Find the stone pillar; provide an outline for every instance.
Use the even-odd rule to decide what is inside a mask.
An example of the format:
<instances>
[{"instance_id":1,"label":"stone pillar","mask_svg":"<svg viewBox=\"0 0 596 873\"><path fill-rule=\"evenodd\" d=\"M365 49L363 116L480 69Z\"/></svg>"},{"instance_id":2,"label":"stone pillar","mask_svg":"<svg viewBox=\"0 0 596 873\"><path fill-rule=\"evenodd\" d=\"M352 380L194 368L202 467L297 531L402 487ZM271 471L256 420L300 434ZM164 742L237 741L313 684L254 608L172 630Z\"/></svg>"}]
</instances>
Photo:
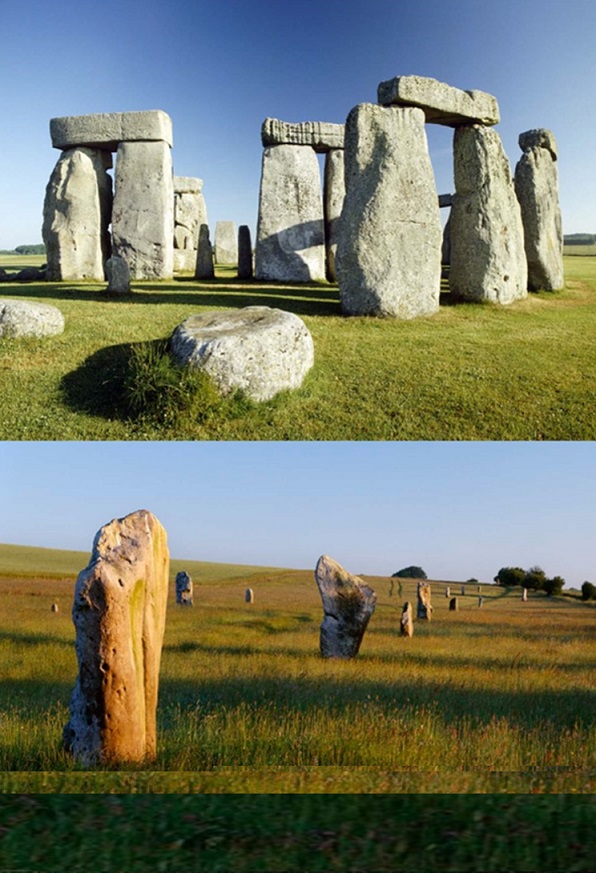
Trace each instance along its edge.
<instances>
[{"instance_id":1,"label":"stone pillar","mask_svg":"<svg viewBox=\"0 0 596 873\"><path fill-rule=\"evenodd\" d=\"M556 142L552 133L544 128L520 133L519 142L523 155L516 167L514 180L516 193L520 204L523 224L525 248L528 266L528 289L532 291L561 289L564 284L563 261L563 236L559 197Z\"/></svg>"},{"instance_id":2,"label":"stone pillar","mask_svg":"<svg viewBox=\"0 0 596 873\"><path fill-rule=\"evenodd\" d=\"M245 591L245 602L248 603L253 603L254 601L254 593L253 589L249 588L248 587Z\"/></svg>"},{"instance_id":3,"label":"stone pillar","mask_svg":"<svg viewBox=\"0 0 596 873\"><path fill-rule=\"evenodd\" d=\"M528 590L524 588L522 590L522 601L525 602L527 601L528 597Z\"/></svg>"},{"instance_id":4,"label":"stone pillar","mask_svg":"<svg viewBox=\"0 0 596 873\"><path fill-rule=\"evenodd\" d=\"M278 281L290 283L310 282L325 279L325 254L323 205L319 166L315 151L309 146L284 144L265 148L263 154L255 260L255 277L261 281Z\"/></svg>"},{"instance_id":5,"label":"stone pillar","mask_svg":"<svg viewBox=\"0 0 596 873\"><path fill-rule=\"evenodd\" d=\"M247 280L253 278L253 261L250 228L245 225L241 225L238 230L238 272L237 274L239 279Z\"/></svg>"},{"instance_id":6,"label":"stone pillar","mask_svg":"<svg viewBox=\"0 0 596 873\"><path fill-rule=\"evenodd\" d=\"M174 272L190 272L195 274L199 239L199 229L202 224L207 224L207 211L202 189L203 182L200 178L174 176Z\"/></svg>"},{"instance_id":7,"label":"stone pillar","mask_svg":"<svg viewBox=\"0 0 596 873\"><path fill-rule=\"evenodd\" d=\"M199 229L198 246L196 257L195 278L200 279L214 279L213 249L210 240L209 228L207 224L202 224Z\"/></svg>"},{"instance_id":8,"label":"stone pillar","mask_svg":"<svg viewBox=\"0 0 596 873\"><path fill-rule=\"evenodd\" d=\"M121 142L118 147L116 166L116 181L112 220L112 228L114 253L128 261L132 279L171 279L173 274L174 228L174 196L171 151L167 142Z\"/></svg>"},{"instance_id":9,"label":"stone pillar","mask_svg":"<svg viewBox=\"0 0 596 873\"><path fill-rule=\"evenodd\" d=\"M458 602L457 597L452 597L449 603L449 610L452 611L457 611L458 609Z\"/></svg>"},{"instance_id":10,"label":"stone pillar","mask_svg":"<svg viewBox=\"0 0 596 873\"><path fill-rule=\"evenodd\" d=\"M413 636L414 628L413 622L412 607L411 602L406 602L403 607L400 623L400 631L401 635L410 638Z\"/></svg>"},{"instance_id":11,"label":"stone pillar","mask_svg":"<svg viewBox=\"0 0 596 873\"><path fill-rule=\"evenodd\" d=\"M112 167L112 157L110 151L81 147L73 147L62 152L46 188L42 234L46 248L47 266L46 276L51 281L104 280L104 262L110 255L109 227L112 203L112 180L106 171Z\"/></svg>"},{"instance_id":12,"label":"stone pillar","mask_svg":"<svg viewBox=\"0 0 596 873\"><path fill-rule=\"evenodd\" d=\"M95 538L90 563L80 574L76 582L72 614L76 632L76 648L79 671L70 703L70 717L63 734L65 747L84 766L150 761L156 754L156 711L160 662L168 594L169 555L165 530L151 513L142 510L111 522L100 529Z\"/></svg>"},{"instance_id":13,"label":"stone pillar","mask_svg":"<svg viewBox=\"0 0 596 873\"><path fill-rule=\"evenodd\" d=\"M417 618L430 621L433 608L431 604L431 590L430 586L427 582L419 581L417 587Z\"/></svg>"},{"instance_id":14,"label":"stone pillar","mask_svg":"<svg viewBox=\"0 0 596 873\"><path fill-rule=\"evenodd\" d=\"M527 296L527 267L524 249L521 212L514 188L509 164L498 133L491 128L475 125L466 125L456 128L454 136L454 171L456 192L454 196L450 220L451 262L449 282L452 293L457 297L468 300L486 300L503 304L507 304Z\"/></svg>"},{"instance_id":15,"label":"stone pillar","mask_svg":"<svg viewBox=\"0 0 596 873\"><path fill-rule=\"evenodd\" d=\"M218 221L216 224L215 237L215 264L237 265L238 261L238 247L236 226L233 221Z\"/></svg>"},{"instance_id":16,"label":"stone pillar","mask_svg":"<svg viewBox=\"0 0 596 873\"><path fill-rule=\"evenodd\" d=\"M323 601L324 617L320 630L320 652L323 657L351 658L357 655L367 626L376 604L376 593L358 577L352 575L331 558L324 555L318 561L315 572L315 578Z\"/></svg>"},{"instance_id":17,"label":"stone pillar","mask_svg":"<svg viewBox=\"0 0 596 873\"><path fill-rule=\"evenodd\" d=\"M193 605L193 581L189 574L184 571L180 571L176 576L175 580L176 596L176 603L184 606Z\"/></svg>"},{"instance_id":18,"label":"stone pillar","mask_svg":"<svg viewBox=\"0 0 596 873\"><path fill-rule=\"evenodd\" d=\"M334 149L327 152L325 159L324 190L325 243L326 249L326 275L329 282L337 282L337 276L335 263L339 228L339 222L345 197L344 149Z\"/></svg>"},{"instance_id":19,"label":"stone pillar","mask_svg":"<svg viewBox=\"0 0 596 873\"><path fill-rule=\"evenodd\" d=\"M450 597L450 586L447 586L445 590L445 597L448 598Z\"/></svg>"},{"instance_id":20,"label":"stone pillar","mask_svg":"<svg viewBox=\"0 0 596 873\"><path fill-rule=\"evenodd\" d=\"M346 122L345 139L345 171L346 195L340 224L336 263L342 309L345 314L388 316L405 319L436 313L439 306L442 233L437 192L427 146L424 112L420 109L360 104L351 111Z\"/></svg>"}]
</instances>

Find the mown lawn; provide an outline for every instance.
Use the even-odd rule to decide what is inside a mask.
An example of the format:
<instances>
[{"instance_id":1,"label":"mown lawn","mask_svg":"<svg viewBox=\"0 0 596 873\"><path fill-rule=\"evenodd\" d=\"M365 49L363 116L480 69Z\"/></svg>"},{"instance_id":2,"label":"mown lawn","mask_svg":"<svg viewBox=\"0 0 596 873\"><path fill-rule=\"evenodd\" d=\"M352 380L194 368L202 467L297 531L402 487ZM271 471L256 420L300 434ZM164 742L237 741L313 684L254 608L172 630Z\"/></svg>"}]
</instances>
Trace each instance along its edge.
<instances>
[{"instance_id":1,"label":"mown lawn","mask_svg":"<svg viewBox=\"0 0 596 873\"><path fill-rule=\"evenodd\" d=\"M21 440L113 439L324 440L364 439L419 440L456 439L590 440L596 432L596 257L566 258L567 285L563 292L534 294L526 300L508 307L475 304L449 305L448 292L438 315L409 322L340 316L337 287L329 285L284 286L237 282L226 268L212 283L182 279L167 283L136 283L130 300L103 299L98 285L40 284L2 284L0 296L49 302L61 308L68 324L62 336L37 340L0 340L1 439ZM227 402L203 415L185 410L162 421L153 414L132 415L123 399L123 384L130 367L130 351L168 337L175 326L195 311L263 304L289 310L302 316L314 337L315 365L301 388L263 404Z\"/></svg>"}]
</instances>

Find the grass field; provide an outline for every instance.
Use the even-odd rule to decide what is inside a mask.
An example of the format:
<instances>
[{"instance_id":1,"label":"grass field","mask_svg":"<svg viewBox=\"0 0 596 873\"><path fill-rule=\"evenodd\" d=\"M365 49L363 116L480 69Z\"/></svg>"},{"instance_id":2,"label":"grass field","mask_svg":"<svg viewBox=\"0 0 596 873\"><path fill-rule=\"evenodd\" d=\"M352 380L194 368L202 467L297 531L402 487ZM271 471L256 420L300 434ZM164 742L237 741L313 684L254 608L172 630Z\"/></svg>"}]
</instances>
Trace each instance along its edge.
<instances>
[{"instance_id":1,"label":"grass field","mask_svg":"<svg viewBox=\"0 0 596 873\"><path fill-rule=\"evenodd\" d=\"M349 662L324 661L317 652L322 610L312 571L185 564L195 579L195 607L176 608L172 584L163 654L158 713L158 756L150 772L131 766L117 772L104 769L88 772L74 765L61 749L60 738L76 673L73 626L70 617L74 577L47 577L37 570L30 551L29 575L2 572L0 580L0 660L3 676L0 686L0 790L16 793L112 793L376 793L429 792L592 793L595 787L596 745L594 678L594 640L596 604L536 594L523 604L518 590L482 585L484 604L479 608L476 586L468 585L457 612L449 612L442 582L433 582L434 621L417 622L412 640L399 637L398 620L403 599L415 600L415 582L406 580L400 600L387 578L365 577L378 593L378 604L357 659ZM256 594L254 604L243 603L247 582ZM60 606L57 615L49 610L54 601Z\"/></svg>"},{"instance_id":2,"label":"grass field","mask_svg":"<svg viewBox=\"0 0 596 873\"><path fill-rule=\"evenodd\" d=\"M68 324L62 336L37 340L0 340L1 401L0 438L14 440L206 439L231 440L456 439L591 440L596 433L596 258L566 258L567 287L563 292L535 294L509 307L476 304L450 305L448 293L438 315L409 322L340 316L337 287L325 284L286 286L239 282L224 268L212 283L182 279L164 283L135 283L132 297L124 301L103 299L96 284L2 284L1 296L50 302L62 309ZM299 313L309 327L315 343L315 366L300 389L263 404L225 402L201 415L182 412L163 421L149 414L133 416L123 402L123 384L130 367L131 351L167 338L175 326L194 311L258 304L277 307Z\"/></svg>"}]
</instances>

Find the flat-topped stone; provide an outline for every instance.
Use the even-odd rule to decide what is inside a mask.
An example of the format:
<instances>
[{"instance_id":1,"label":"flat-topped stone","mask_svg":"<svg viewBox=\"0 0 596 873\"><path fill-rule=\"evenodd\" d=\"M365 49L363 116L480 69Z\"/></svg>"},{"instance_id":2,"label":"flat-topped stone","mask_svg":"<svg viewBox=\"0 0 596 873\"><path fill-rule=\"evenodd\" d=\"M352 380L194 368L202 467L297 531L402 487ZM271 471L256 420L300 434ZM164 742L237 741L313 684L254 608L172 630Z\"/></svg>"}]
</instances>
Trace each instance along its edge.
<instances>
[{"instance_id":1,"label":"flat-topped stone","mask_svg":"<svg viewBox=\"0 0 596 873\"><path fill-rule=\"evenodd\" d=\"M427 122L440 124L453 127L465 124L475 123L487 125L495 125L501 120L497 99L486 92L475 90L461 90L431 78L418 76L399 76L390 80L381 82L378 87L378 102L383 105L417 106L424 110Z\"/></svg>"},{"instance_id":2,"label":"flat-topped stone","mask_svg":"<svg viewBox=\"0 0 596 873\"><path fill-rule=\"evenodd\" d=\"M555 161L558 159L558 147L553 133L548 129L541 128L529 130L521 133L518 140L521 150L526 151L532 148L542 148L548 150Z\"/></svg>"},{"instance_id":3,"label":"flat-topped stone","mask_svg":"<svg viewBox=\"0 0 596 873\"><path fill-rule=\"evenodd\" d=\"M273 118L266 118L262 126L261 135L263 147L268 147L276 145L302 145L312 147L316 152L325 153L332 149L342 149L344 145L344 124L317 122L289 123Z\"/></svg>"},{"instance_id":4,"label":"flat-topped stone","mask_svg":"<svg viewBox=\"0 0 596 873\"><path fill-rule=\"evenodd\" d=\"M64 318L60 310L53 306L48 304L27 301L7 299L0 299L0 337L18 338L23 337L40 337L61 334L64 329Z\"/></svg>"},{"instance_id":5,"label":"flat-topped stone","mask_svg":"<svg viewBox=\"0 0 596 873\"><path fill-rule=\"evenodd\" d=\"M190 177L174 176L174 193L202 193L203 180L195 177Z\"/></svg>"},{"instance_id":6,"label":"flat-topped stone","mask_svg":"<svg viewBox=\"0 0 596 873\"><path fill-rule=\"evenodd\" d=\"M116 151L119 143L137 141L164 141L171 147L173 143L172 122L169 116L162 109L145 111L113 113L105 113L77 116L56 117L50 120L50 133L53 147L59 149L67 149L78 146Z\"/></svg>"}]
</instances>

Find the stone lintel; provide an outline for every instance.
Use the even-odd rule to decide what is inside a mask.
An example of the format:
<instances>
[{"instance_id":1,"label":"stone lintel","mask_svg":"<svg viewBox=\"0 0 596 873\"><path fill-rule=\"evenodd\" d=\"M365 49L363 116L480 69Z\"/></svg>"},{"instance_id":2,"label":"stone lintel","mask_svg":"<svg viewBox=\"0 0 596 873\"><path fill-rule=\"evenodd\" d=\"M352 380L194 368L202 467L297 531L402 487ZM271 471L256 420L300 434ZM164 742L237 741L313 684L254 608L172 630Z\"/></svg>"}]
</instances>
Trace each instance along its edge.
<instances>
[{"instance_id":1,"label":"stone lintel","mask_svg":"<svg viewBox=\"0 0 596 873\"><path fill-rule=\"evenodd\" d=\"M289 123L272 118L266 118L262 126L261 133L262 143L265 148L276 145L298 145L309 146L319 153L325 153L331 150L344 148L344 125L335 123L315 122Z\"/></svg>"},{"instance_id":2,"label":"stone lintel","mask_svg":"<svg viewBox=\"0 0 596 873\"><path fill-rule=\"evenodd\" d=\"M447 208L452 206L453 194L443 194L439 196L439 208Z\"/></svg>"},{"instance_id":3,"label":"stone lintel","mask_svg":"<svg viewBox=\"0 0 596 873\"><path fill-rule=\"evenodd\" d=\"M173 143L172 122L169 116L162 109L136 112L106 113L78 116L69 116L50 119L50 133L53 147L64 150L79 146L117 151L118 143L140 141L165 141L171 148Z\"/></svg>"},{"instance_id":4,"label":"stone lintel","mask_svg":"<svg viewBox=\"0 0 596 873\"><path fill-rule=\"evenodd\" d=\"M550 152L555 161L558 157L558 150L556 141L552 132L547 129L540 128L526 131L520 134L518 139L519 145L522 151L526 151L534 147L544 148Z\"/></svg>"},{"instance_id":5,"label":"stone lintel","mask_svg":"<svg viewBox=\"0 0 596 873\"><path fill-rule=\"evenodd\" d=\"M432 78L416 76L399 76L390 80L381 82L378 87L378 102L382 105L409 105L423 108L427 122L454 127L464 124L475 123L490 126L497 124L500 119L498 103L495 97L485 92L474 90L466 91L455 88Z\"/></svg>"},{"instance_id":6,"label":"stone lintel","mask_svg":"<svg viewBox=\"0 0 596 873\"><path fill-rule=\"evenodd\" d=\"M191 177L174 176L174 193L202 193L203 180L199 178Z\"/></svg>"}]
</instances>

